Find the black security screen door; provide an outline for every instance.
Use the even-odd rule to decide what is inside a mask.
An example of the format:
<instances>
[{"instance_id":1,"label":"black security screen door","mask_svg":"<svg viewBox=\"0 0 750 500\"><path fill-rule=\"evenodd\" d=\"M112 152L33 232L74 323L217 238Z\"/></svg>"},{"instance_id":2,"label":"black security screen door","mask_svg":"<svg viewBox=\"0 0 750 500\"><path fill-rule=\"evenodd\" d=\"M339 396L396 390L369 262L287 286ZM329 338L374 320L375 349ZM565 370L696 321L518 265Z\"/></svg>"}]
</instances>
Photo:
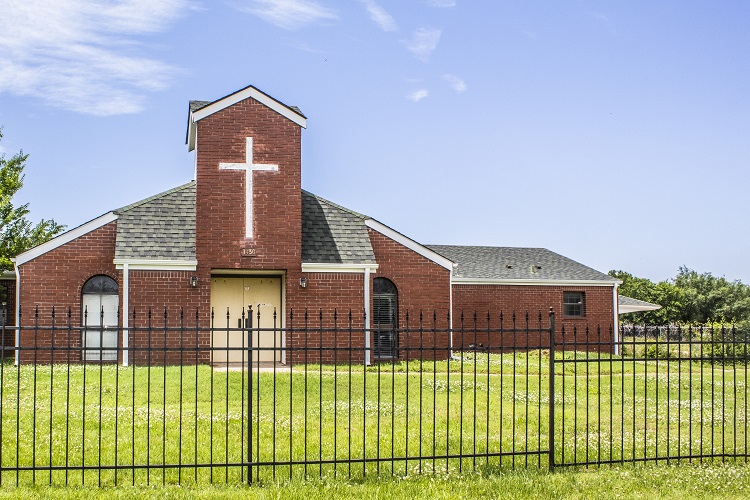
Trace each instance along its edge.
<instances>
[{"instance_id":1,"label":"black security screen door","mask_svg":"<svg viewBox=\"0 0 750 500\"><path fill-rule=\"evenodd\" d=\"M395 285L389 280L385 278L375 278L373 288L373 312L374 354L376 358L396 358L398 355L398 293Z\"/></svg>"}]
</instances>

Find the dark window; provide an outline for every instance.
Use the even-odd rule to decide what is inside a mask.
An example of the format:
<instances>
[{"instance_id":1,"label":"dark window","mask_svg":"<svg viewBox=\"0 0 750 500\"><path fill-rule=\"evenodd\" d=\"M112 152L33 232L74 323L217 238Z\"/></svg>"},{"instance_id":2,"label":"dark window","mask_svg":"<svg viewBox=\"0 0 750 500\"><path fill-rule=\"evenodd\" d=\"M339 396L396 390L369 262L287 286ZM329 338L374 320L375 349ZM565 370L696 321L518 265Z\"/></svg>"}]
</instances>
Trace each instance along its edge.
<instances>
[{"instance_id":1,"label":"dark window","mask_svg":"<svg viewBox=\"0 0 750 500\"><path fill-rule=\"evenodd\" d=\"M563 302L564 316L569 317L583 317L585 314L585 297L583 292L564 292Z\"/></svg>"},{"instance_id":2,"label":"dark window","mask_svg":"<svg viewBox=\"0 0 750 500\"><path fill-rule=\"evenodd\" d=\"M98 275L89 279L82 288L82 319L83 333L82 344L84 348L83 359L87 361L116 361L118 337L117 333L119 304L118 285L110 276Z\"/></svg>"},{"instance_id":3,"label":"dark window","mask_svg":"<svg viewBox=\"0 0 750 500\"><path fill-rule=\"evenodd\" d=\"M389 280L385 278L375 278L373 285L373 301L372 326L374 334L374 356L380 358L397 358L398 338L398 293L395 285Z\"/></svg>"},{"instance_id":4,"label":"dark window","mask_svg":"<svg viewBox=\"0 0 750 500\"><path fill-rule=\"evenodd\" d=\"M98 275L89 279L84 285L82 291L83 294L97 294L118 295L118 286L114 279L105 275Z\"/></svg>"}]
</instances>

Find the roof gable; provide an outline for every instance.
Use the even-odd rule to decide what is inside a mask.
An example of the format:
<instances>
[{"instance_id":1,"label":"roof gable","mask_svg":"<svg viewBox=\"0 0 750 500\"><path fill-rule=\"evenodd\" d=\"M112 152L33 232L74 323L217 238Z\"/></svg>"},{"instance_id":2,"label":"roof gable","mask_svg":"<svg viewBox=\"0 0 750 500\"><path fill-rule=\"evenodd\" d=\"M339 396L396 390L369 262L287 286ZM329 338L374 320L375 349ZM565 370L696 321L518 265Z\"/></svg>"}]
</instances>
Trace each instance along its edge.
<instances>
[{"instance_id":1,"label":"roof gable","mask_svg":"<svg viewBox=\"0 0 750 500\"><path fill-rule=\"evenodd\" d=\"M253 86L249 86L214 101L190 101L187 135L186 142L189 151L194 150L196 143L196 125L198 121L224 109L245 99L252 98L293 122L306 129L306 118L296 106L289 106L261 91Z\"/></svg>"}]
</instances>

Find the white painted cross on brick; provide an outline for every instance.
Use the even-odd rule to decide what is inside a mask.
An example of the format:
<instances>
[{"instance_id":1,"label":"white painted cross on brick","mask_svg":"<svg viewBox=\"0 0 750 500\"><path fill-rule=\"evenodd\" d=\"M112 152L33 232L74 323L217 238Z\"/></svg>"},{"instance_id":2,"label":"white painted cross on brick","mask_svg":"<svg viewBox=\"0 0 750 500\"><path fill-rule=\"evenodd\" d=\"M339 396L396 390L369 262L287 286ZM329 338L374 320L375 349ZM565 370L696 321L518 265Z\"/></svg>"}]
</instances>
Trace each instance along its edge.
<instances>
[{"instance_id":1,"label":"white painted cross on brick","mask_svg":"<svg viewBox=\"0 0 750 500\"><path fill-rule=\"evenodd\" d=\"M253 164L253 141L252 137L246 137L246 163L220 163L219 168L223 170L244 170L246 175L246 192L245 196L246 204L246 238L253 238L252 222L253 218L253 171L278 171L278 165L274 164Z\"/></svg>"}]
</instances>

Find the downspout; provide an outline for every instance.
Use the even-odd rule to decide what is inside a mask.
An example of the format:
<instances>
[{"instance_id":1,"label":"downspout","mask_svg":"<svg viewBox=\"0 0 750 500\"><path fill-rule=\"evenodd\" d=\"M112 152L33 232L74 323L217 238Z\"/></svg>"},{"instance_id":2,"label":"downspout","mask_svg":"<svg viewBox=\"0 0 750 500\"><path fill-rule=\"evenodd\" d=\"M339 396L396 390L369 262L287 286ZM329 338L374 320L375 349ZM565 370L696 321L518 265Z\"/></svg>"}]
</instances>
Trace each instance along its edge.
<instances>
[{"instance_id":1,"label":"downspout","mask_svg":"<svg viewBox=\"0 0 750 500\"><path fill-rule=\"evenodd\" d=\"M370 314L370 268L365 266L364 273L364 309L365 313L364 334L365 360L363 361L367 367L371 364L370 357L370 327L371 323Z\"/></svg>"},{"instance_id":2,"label":"downspout","mask_svg":"<svg viewBox=\"0 0 750 500\"><path fill-rule=\"evenodd\" d=\"M123 350L122 360L123 366L127 367L129 364L129 290L129 263L123 263L123 306L124 314L122 318L123 336L122 340Z\"/></svg>"},{"instance_id":3,"label":"downspout","mask_svg":"<svg viewBox=\"0 0 750 500\"><path fill-rule=\"evenodd\" d=\"M20 303L21 305L20 296L20 270L14 258L13 260L14 264L14 269L16 277L16 294L15 317L15 365L18 366L20 362Z\"/></svg>"},{"instance_id":4,"label":"downspout","mask_svg":"<svg viewBox=\"0 0 750 500\"><path fill-rule=\"evenodd\" d=\"M614 332L613 330L614 352L615 355L620 355L619 336L619 317L618 315L619 311L618 290L619 284L615 283L613 287L613 324Z\"/></svg>"}]
</instances>

